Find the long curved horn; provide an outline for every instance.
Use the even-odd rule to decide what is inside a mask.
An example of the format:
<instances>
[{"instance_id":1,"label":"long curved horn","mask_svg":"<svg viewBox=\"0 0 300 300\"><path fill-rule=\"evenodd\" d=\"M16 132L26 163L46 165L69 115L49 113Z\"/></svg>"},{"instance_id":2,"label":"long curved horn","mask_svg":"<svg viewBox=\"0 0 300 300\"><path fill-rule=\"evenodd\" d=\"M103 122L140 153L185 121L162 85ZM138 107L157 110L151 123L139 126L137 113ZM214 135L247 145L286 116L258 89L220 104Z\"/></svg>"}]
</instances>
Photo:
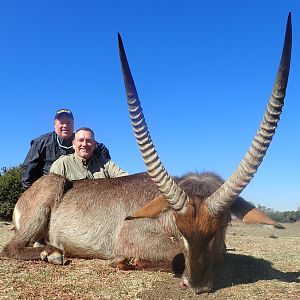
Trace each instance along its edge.
<instances>
[{"instance_id":1,"label":"long curved horn","mask_svg":"<svg viewBox=\"0 0 300 300\"><path fill-rule=\"evenodd\" d=\"M175 182L168 174L159 158L151 139L144 116L142 110L137 92L124 49L120 34L118 34L119 52L123 75L131 121L138 144L149 174L152 179L157 185L162 194L165 196L170 206L174 209L178 211L182 210L185 204L190 199L187 195Z\"/></svg>"},{"instance_id":2,"label":"long curved horn","mask_svg":"<svg viewBox=\"0 0 300 300\"><path fill-rule=\"evenodd\" d=\"M262 161L265 154L270 144L279 120L283 105L288 80L290 65L292 38L291 13L289 13L286 29L284 45L280 64L273 90L262 121L254 139L248 151L236 169L228 180L214 193L206 200L211 214L216 215L220 213L229 207L248 184L250 182Z\"/></svg>"}]
</instances>

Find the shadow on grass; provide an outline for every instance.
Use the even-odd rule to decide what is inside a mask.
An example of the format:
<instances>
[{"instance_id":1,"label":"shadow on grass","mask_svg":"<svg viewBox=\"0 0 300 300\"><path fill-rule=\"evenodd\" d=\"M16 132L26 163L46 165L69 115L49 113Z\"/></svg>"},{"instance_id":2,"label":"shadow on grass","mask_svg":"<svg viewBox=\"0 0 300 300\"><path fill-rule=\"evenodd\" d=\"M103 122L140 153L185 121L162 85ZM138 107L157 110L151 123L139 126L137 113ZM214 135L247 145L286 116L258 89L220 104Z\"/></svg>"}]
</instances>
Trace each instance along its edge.
<instances>
[{"instance_id":1,"label":"shadow on grass","mask_svg":"<svg viewBox=\"0 0 300 300\"><path fill-rule=\"evenodd\" d=\"M282 272L273 268L271 262L266 260L244 255L227 253L224 262L219 266L215 268L214 273L214 290L217 290L231 286L242 284L254 283L263 280L276 280L284 282L293 282L300 283L300 272Z\"/></svg>"}]
</instances>

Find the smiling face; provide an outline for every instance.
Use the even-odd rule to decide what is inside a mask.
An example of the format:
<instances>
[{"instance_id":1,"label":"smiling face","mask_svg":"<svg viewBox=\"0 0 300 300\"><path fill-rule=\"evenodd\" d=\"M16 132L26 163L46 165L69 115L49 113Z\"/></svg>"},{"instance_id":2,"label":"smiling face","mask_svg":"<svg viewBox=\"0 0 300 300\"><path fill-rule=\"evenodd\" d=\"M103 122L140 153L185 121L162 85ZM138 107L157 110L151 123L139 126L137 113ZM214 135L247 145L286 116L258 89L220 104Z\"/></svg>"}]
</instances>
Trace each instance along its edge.
<instances>
[{"instance_id":1,"label":"smiling face","mask_svg":"<svg viewBox=\"0 0 300 300\"><path fill-rule=\"evenodd\" d=\"M60 138L64 139L68 139L72 137L74 129L74 123L73 119L68 116L62 115L55 119L54 124L54 129L56 133Z\"/></svg>"},{"instance_id":2,"label":"smiling face","mask_svg":"<svg viewBox=\"0 0 300 300\"><path fill-rule=\"evenodd\" d=\"M96 144L94 138L93 132L88 130L80 130L76 132L75 137L73 141L73 147L75 151L75 154L82 158L86 160L90 159L96 146Z\"/></svg>"}]
</instances>

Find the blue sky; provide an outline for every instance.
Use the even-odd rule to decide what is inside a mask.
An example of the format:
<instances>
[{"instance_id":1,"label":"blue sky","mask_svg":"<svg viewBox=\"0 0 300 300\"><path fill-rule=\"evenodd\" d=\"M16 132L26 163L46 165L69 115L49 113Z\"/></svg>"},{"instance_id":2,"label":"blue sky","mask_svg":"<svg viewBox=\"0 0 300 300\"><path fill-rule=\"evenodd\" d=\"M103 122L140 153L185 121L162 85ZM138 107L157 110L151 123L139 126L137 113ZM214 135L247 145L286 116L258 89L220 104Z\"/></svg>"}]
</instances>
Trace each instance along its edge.
<instances>
[{"instance_id":1,"label":"blue sky","mask_svg":"<svg viewBox=\"0 0 300 300\"><path fill-rule=\"evenodd\" d=\"M0 167L9 167L21 164L29 148L29 140L52 130L54 113L59 108L70 108L75 115L75 127L87 126L94 129L98 141L104 142L109 149L113 160L130 173L146 171L133 135L129 119L117 48L117 32L121 33L151 135L160 157L170 174L181 175L190 171L215 171L225 179L230 176L248 149L257 130L270 95L280 59L285 28L288 12L292 11L293 35L292 63L286 101L277 132L264 160L254 178L242 194L248 201L278 210L295 210L300 207L299 176L299 150L300 146L299 123L300 106L299 102L300 44L300 28L299 1L254 0L250 1L186 1L172 0L132 1L46 0L42 1L0 0L0 88L2 131L4 141L0 150Z\"/></svg>"}]
</instances>

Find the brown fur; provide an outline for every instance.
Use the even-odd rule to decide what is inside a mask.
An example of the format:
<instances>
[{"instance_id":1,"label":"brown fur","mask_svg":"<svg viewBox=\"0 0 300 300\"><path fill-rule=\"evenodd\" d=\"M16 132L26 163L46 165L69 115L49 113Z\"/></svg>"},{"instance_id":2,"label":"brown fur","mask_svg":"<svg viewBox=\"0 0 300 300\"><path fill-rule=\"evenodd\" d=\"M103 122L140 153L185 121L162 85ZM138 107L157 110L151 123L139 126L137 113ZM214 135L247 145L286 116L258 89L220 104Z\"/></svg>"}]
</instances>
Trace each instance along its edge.
<instances>
[{"instance_id":1,"label":"brown fur","mask_svg":"<svg viewBox=\"0 0 300 300\"><path fill-rule=\"evenodd\" d=\"M113 259L113 265L123 269L139 269L147 267L155 268L167 262L170 266L172 261L176 273L183 271L182 279L184 284L188 285L197 293L210 291L212 287L212 269L214 264L221 261L225 251L224 240L227 224L230 219L231 210L226 211L217 217L211 217L206 207L205 199L223 184L223 180L213 173L188 174L188 175L175 179L179 185L189 196L191 200L187 203L183 210L179 212L170 209L169 205L156 186L147 174L138 174L112 179L82 180L71 182L58 175L51 174L40 179L19 198L14 213L14 221L17 229L14 237L3 249L1 256L18 259L42 259L57 264L63 264L63 254L74 257ZM51 244L37 248L29 247L30 242L44 238ZM245 201L238 197L242 208ZM180 254L184 253L184 263ZM185 267L184 271L180 267L183 263Z\"/></svg>"},{"instance_id":2,"label":"brown fur","mask_svg":"<svg viewBox=\"0 0 300 300\"><path fill-rule=\"evenodd\" d=\"M52 246L48 246L37 248L27 247L30 243L47 237L48 231L48 224L50 217L51 211L61 200L65 191L69 189L72 185L72 183L63 177L58 175L48 175L35 182L30 189L26 190L21 196L16 205L13 216L13 220L16 234L8 244L3 249L0 256L8 257L18 259L32 260L41 259L41 252L51 253L55 251L62 253L62 251ZM16 214L17 210L23 212L18 221Z\"/></svg>"}]
</instances>

